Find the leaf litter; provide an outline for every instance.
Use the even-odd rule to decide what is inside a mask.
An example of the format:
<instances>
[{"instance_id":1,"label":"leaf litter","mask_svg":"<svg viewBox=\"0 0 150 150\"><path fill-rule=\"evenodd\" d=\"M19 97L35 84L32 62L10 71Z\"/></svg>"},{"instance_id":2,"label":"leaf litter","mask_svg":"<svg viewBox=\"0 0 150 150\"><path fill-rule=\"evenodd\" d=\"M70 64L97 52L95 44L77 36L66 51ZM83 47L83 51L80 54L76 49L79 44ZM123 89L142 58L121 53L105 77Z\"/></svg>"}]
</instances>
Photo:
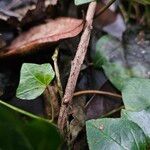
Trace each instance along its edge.
<instances>
[{"instance_id":1,"label":"leaf litter","mask_svg":"<svg viewBox=\"0 0 150 150\"><path fill-rule=\"evenodd\" d=\"M57 5L57 0L50 1L53 3L48 3L49 0L44 1L40 1L32 0L28 4L29 0L27 1L22 1L19 6L19 3L13 3L6 9L1 9L0 16L0 21L2 20L8 23L12 27L16 29L19 34L19 36L12 40L9 46L3 39L2 41L0 53L0 60L7 59L14 57L16 61L22 56L26 56L29 54L34 57L37 52L40 51L43 53L42 48L48 45L50 49L47 50L51 51L52 45L58 46L60 47L59 56L59 63L61 80L64 90L69 74L70 70L71 62L74 56L78 42L78 39L76 42L76 37L79 38L84 26L83 16L82 16L76 12L71 14L74 14L74 18L70 17L69 12L76 10L78 11L78 8L74 9L72 9L74 6L71 2L65 1L65 5L68 6L69 11L66 14L66 10L61 10L58 14L54 14L62 2ZM70 127L70 137L72 141L74 150L77 144L79 147L80 145L84 146L86 142L81 140L83 136L80 134L85 134L84 130L86 120L100 117L111 110L117 108L122 105L122 101L103 96L95 95L85 95L82 97L80 96L74 99L72 105L68 111ZM91 37L91 42L89 46L89 50L91 51L91 55L93 55L95 48L95 44L100 37L106 33L102 32L105 31L109 34L114 35L120 40L125 28L122 16L117 11L108 9L94 21L93 29L95 32ZM85 68L80 72L79 81L78 79L77 87L83 87L79 90L89 89L101 90L103 89L115 93L119 93L110 83L102 70L98 70L91 65L91 59L88 53L84 63ZM148 55L146 55L142 48L142 33L136 40L137 41L135 44L135 36L130 39L125 40L123 46L127 50L126 53L130 53L134 52L132 45L136 49L141 49L140 53L141 53L143 57L138 58L134 56L126 59L136 60L131 62L130 66L134 66L133 62L137 63L139 60L142 61L144 57L144 61L148 62ZM12 61L8 63L13 67L6 67L1 64L0 70L5 70L0 72L0 74L4 74L5 78L9 78L9 82L15 82L16 85L18 83L12 80L12 76L8 77L5 74L6 70L11 73L13 69L10 70L10 68L16 68ZM20 106L24 108L28 109L26 102L18 101L13 95L13 104ZM60 107L59 97L57 94L54 96L56 107L57 112ZM6 92L1 85L6 83L0 82L0 90L5 99ZM37 57L37 63L42 63L43 56L41 55ZM60 59L62 57L70 57L65 62L61 62ZM32 110L30 105L30 111L38 109L37 108L37 104L33 104ZM96 70L100 72L100 74L92 73L91 68ZM105 127L99 126L99 130L105 130ZM82 7L83 15L86 11L86 8ZM80 79L84 76L85 79L79 83ZM97 5L103 6L105 3L100 3ZM44 100L39 96L38 101ZM114 115L115 117L121 115L118 113ZM58 117L58 113L56 112L55 119ZM6 2L2 1L5 7ZM115 23L116 30L113 30ZM125 36L128 37L128 32ZM51 63L51 60L47 61ZM51 83L55 86L55 83ZM79 8L81 11L81 6ZM137 51L137 56L139 53ZM89 107L84 107L87 105ZM25 2L25 5L22 3ZM115 7L119 4L115 5ZM33 62L35 61L31 59ZM49 118L52 116L48 116Z\"/></svg>"}]
</instances>

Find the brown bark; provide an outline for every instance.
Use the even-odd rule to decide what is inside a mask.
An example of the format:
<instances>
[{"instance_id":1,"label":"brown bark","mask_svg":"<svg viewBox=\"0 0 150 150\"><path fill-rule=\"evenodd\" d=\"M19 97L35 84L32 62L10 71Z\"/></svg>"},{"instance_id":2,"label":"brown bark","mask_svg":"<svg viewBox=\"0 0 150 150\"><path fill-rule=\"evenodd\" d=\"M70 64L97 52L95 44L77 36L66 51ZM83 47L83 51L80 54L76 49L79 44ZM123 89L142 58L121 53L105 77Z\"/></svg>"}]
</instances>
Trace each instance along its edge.
<instances>
[{"instance_id":1,"label":"brown bark","mask_svg":"<svg viewBox=\"0 0 150 150\"><path fill-rule=\"evenodd\" d=\"M93 19L95 12L97 2L91 2L89 5L86 16L86 21L85 28L81 37L80 42L78 46L76 54L71 66L71 70L67 85L66 87L64 96L62 100L62 103L58 120L58 126L63 133L64 126L66 125L67 117L67 107L71 102L77 81L79 73L85 57L87 50L87 48L89 44L90 36L92 28Z\"/></svg>"}]
</instances>

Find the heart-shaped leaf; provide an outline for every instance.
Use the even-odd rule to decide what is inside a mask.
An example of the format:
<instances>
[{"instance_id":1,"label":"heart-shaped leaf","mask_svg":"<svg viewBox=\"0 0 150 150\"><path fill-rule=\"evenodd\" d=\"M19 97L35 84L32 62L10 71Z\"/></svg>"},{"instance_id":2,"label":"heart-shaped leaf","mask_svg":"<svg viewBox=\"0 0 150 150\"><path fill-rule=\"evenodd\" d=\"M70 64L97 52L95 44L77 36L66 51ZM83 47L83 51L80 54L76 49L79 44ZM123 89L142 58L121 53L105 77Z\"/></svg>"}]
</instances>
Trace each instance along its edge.
<instances>
[{"instance_id":1,"label":"heart-shaped leaf","mask_svg":"<svg viewBox=\"0 0 150 150\"><path fill-rule=\"evenodd\" d=\"M131 78L131 79L126 80L126 82L122 91L122 95L124 104L126 109L129 110L135 111L139 111L147 108L150 107L150 79L135 78Z\"/></svg>"},{"instance_id":2,"label":"heart-shaped leaf","mask_svg":"<svg viewBox=\"0 0 150 150\"><path fill-rule=\"evenodd\" d=\"M104 70L106 75L109 79L119 90L122 89L123 84L125 80L131 76L130 74L131 74L129 70L126 68L124 56L123 49L119 40L111 36L104 36L97 42L96 49L96 53L94 57L94 65L98 68L102 67Z\"/></svg>"},{"instance_id":3,"label":"heart-shaped leaf","mask_svg":"<svg viewBox=\"0 0 150 150\"><path fill-rule=\"evenodd\" d=\"M124 119L99 119L95 120L91 120L86 122L86 125L87 137L90 150L133 150L146 150L147 146L146 142L146 138L143 131L141 129L138 125L128 120Z\"/></svg>"},{"instance_id":4,"label":"heart-shaped leaf","mask_svg":"<svg viewBox=\"0 0 150 150\"><path fill-rule=\"evenodd\" d=\"M43 93L46 87L47 87L54 77L54 72L50 64L43 64L41 65L28 63L24 63L22 66L21 70L21 74L20 81L19 85L17 89L17 93L16 96L21 99L26 99L31 100L29 99L34 99L39 96Z\"/></svg>"},{"instance_id":5,"label":"heart-shaped leaf","mask_svg":"<svg viewBox=\"0 0 150 150\"><path fill-rule=\"evenodd\" d=\"M141 43L135 42L135 36L134 37L130 36L134 39L130 39L129 37L128 41L125 44L126 49L119 40L111 36L107 35L101 38L97 43L96 48L96 52L93 58L94 62L94 65L99 68L102 67L104 70L106 75L115 86L117 89L121 90L123 86L125 80L131 77L149 78L150 63L149 59L150 55L149 46L150 42L146 39L145 38L146 43Z\"/></svg>"}]
</instances>

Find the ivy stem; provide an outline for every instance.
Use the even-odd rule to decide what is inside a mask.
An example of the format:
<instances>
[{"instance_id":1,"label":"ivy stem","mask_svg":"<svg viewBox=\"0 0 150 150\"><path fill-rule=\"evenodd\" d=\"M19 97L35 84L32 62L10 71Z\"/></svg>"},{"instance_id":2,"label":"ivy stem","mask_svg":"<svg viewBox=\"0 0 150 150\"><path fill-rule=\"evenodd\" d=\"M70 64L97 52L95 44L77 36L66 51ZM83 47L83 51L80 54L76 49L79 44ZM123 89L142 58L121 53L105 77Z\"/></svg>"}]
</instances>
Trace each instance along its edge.
<instances>
[{"instance_id":1,"label":"ivy stem","mask_svg":"<svg viewBox=\"0 0 150 150\"><path fill-rule=\"evenodd\" d=\"M104 91L92 90L83 90L85 91L81 91L75 92L73 96L79 96L85 94L97 94L102 95L111 96L119 98L122 98L122 96L118 94L113 93Z\"/></svg>"},{"instance_id":2,"label":"ivy stem","mask_svg":"<svg viewBox=\"0 0 150 150\"><path fill-rule=\"evenodd\" d=\"M8 108L9 108L19 113L29 117L32 118L40 120L46 122L51 123L51 121L40 117L28 112L16 107L5 102L1 100L0 99L0 104L1 104L7 107ZM55 126L57 125L52 124Z\"/></svg>"}]
</instances>

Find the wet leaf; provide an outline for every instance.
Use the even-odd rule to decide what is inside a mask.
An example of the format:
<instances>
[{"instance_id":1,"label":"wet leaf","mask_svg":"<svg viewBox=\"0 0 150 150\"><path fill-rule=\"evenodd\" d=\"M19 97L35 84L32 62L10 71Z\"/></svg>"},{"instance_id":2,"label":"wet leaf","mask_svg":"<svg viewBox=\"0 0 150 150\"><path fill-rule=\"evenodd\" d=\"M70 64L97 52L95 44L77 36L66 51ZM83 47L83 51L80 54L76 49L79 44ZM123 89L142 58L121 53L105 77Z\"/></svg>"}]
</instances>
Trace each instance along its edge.
<instances>
[{"instance_id":1,"label":"wet leaf","mask_svg":"<svg viewBox=\"0 0 150 150\"><path fill-rule=\"evenodd\" d=\"M146 150L147 146L146 142L146 138L143 131L141 130L139 126L132 122L128 120L124 119L99 119L95 120L91 120L86 122L87 137L90 150L99 150L97 149L106 150Z\"/></svg>"},{"instance_id":2,"label":"wet leaf","mask_svg":"<svg viewBox=\"0 0 150 150\"><path fill-rule=\"evenodd\" d=\"M54 72L50 64L44 64L40 65L36 64L24 63L21 70L21 74L20 81L19 85L17 89L17 93L16 96L21 99L27 99L29 100L34 99L39 96L43 93L46 87L47 87L54 77Z\"/></svg>"},{"instance_id":3,"label":"wet leaf","mask_svg":"<svg viewBox=\"0 0 150 150\"><path fill-rule=\"evenodd\" d=\"M60 40L63 39L73 37L79 34L81 31L83 27L83 21L78 19L66 18L65 18L61 17L63 18L58 18L54 20L50 20L46 23L42 25L37 26L32 28L28 31L24 33L23 33L13 41L9 47L0 52L0 58L2 58L17 55L23 55L32 51L37 51L35 50L40 49L40 46L43 46L49 44L55 43ZM57 25L57 29L56 27Z\"/></svg>"},{"instance_id":4,"label":"wet leaf","mask_svg":"<svg viewBox=\"0 0 150 150\"><path fill-rule=\"evenodd\" d=\"M135 78L131 78L131 79L126 80L126 82L122 91L122 95L125 107L128 110L135 111L139 111L147 108L150 107L150 79Z\"/></svg>"},{"instance_id":5,"label":"wet leaf","mask_svg":"<svg viewBox=\"0 0 150 150\"><path fill-rule=\"evenodd\" d=\"M41 150L45 149L49 150L54 149L59 149L61 145L62 139L61 135L59 133L57 128L51 123L49 123L43 120L35 119L29 118L31 119L22 119L19 115L19 114L1 105L0 106L0 149L15 150L21 150L19 149L26 150Z\"/></svg>"}]
</instances>

